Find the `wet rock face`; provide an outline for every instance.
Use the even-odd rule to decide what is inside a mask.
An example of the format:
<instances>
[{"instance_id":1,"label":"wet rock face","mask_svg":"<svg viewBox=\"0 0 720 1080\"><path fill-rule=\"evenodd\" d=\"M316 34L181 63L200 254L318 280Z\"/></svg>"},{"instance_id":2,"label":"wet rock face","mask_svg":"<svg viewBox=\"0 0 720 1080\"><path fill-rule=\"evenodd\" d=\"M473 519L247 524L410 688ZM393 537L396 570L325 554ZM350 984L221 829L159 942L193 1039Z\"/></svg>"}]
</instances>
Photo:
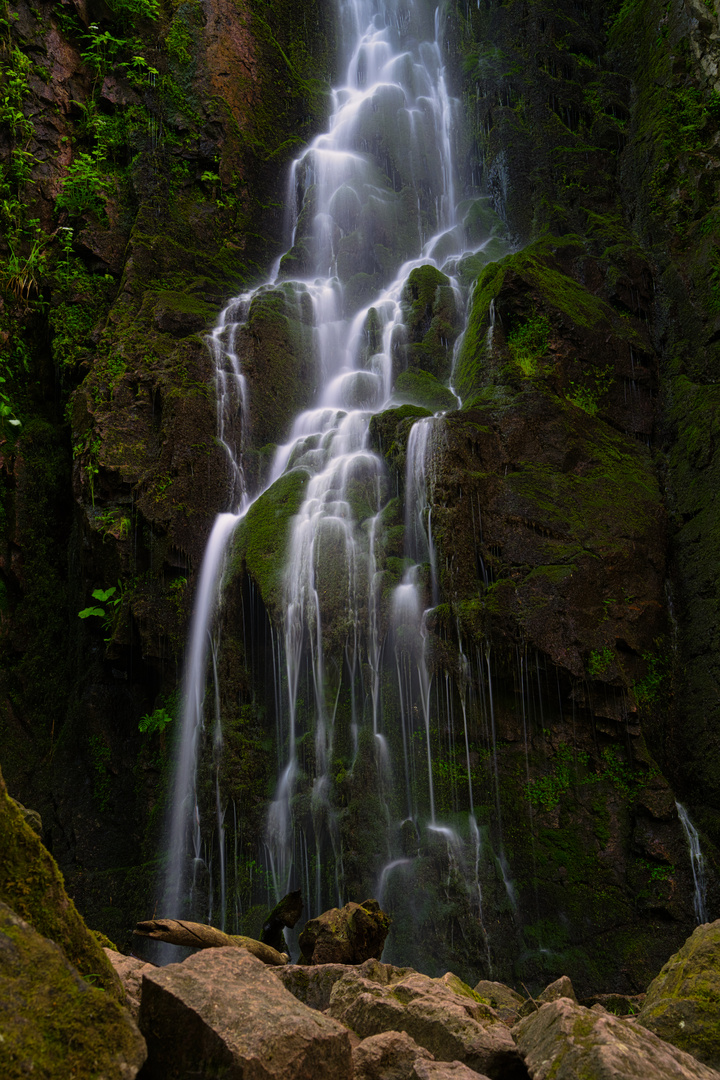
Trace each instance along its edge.
<instances>
[{"instance_id":1,"label":"wet rock face","mask_svg":"<svg viewBox=\"0 0 720 1080\"><path fill-rule=\"evenodd\" d=\"M0 902L0 1021L3 1037L0 1046L0 1067L6 1080L14 1080L34 1072L51 1080L60 1080L71 1075L119 1080L133 1080L146 1059L145 1042L128 1012L108 994L81 978L56 944L39 934L4 904Z\"/></svg>"},{"instance_id":2,"label":"wet rock face","mask_svg":"<svg viewBox=\"0 0 720 1080\"><path fill-rule=\"evenodd\" d=\"M276 1080L352 1080L352 1062L349 1034L340 1024L297 1001L259 961L235 948L205 950L180 963L144 974L139 1023L148 1040L147 1076L162 1080L187 1075L192 1069L204 1074L215 1069L219 1075L251 1075Z\"/></svg>"},{"instance_id":3,"label":"wet rock face","mask_svg":"<svg viewBox=\"0 0 720 1080\"><path fill-rule=\"evenodd\" d=\"M720 1071L720 1027L717 1004L720 997L720 920L698 927L679 951L670 958L648 988L647 995L637 1018L638 1022L664 1040L691 1054L700 1061Z\"/></svg>"},{"instance_id":4,"label":"wet rock face","mask_svg":"<svg viewBox=\"0 0 720 1080\"><path fill-rule=\"evenodd\" d=\"M140 738L137 723L157 707L172 710L176 662L184 649L194 581L214 515L230 496L232 477L214 440L216 427L212 361L204 337L229 297L263 273L281 241L284 164L297 140L307 139L326 111L321 80L334 61L334 14L330 5L279 0L257 12L222 1L161 12L151 3L130 20L121 4L89 12L86 6L18 5L2 61L2 78L14 72L15 132L0 147L0 164L12 188L1 228L23 258L33 249L26 221L39 221L44 241L36 275L20 299L11 287L0 300L0 347L26 342L13 376L24 423L3 452L1 563L11 597L8 620L14 639L2 665L15 689L1 708L5 763L15 794L41 811L46 832L83 908L118 939L128 923L147 914L155 871L137 866L152 857L159 838L150 817L164 782L167 754L162 739ZM114 587L123 600L102 619L77 620L94 590ZM68 750L40 772L27 767L64 730ZM39 459L45 492L21 474ZM30 173L17 174L14 148L22 145ZM87 869L114 873L100 886Z\"/></svg>"}]
</instances>

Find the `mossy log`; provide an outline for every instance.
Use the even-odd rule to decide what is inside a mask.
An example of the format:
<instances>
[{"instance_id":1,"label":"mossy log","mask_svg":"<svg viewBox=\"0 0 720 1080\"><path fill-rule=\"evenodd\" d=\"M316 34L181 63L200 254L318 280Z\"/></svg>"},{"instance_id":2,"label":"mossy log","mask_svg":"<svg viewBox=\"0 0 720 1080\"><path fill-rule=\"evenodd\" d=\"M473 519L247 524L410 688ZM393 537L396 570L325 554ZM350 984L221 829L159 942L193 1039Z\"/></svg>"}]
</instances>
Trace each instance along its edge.
<instances>
[{"instance_id":1,"label":"mossy log","mask_svg":"<svg viewBox=\"0 0 720 1080\"><path fill-rule=\"evenodd\" d=\"M183 920L167 919L154 919L138 923L133 933L137 936L142 936L181 946L194 948L233 947L244 948L266 964L280 966L285 965L289 958L272 947L254 939L238 935L229 935L211 926Z\"/></svg>"}]
</instances>

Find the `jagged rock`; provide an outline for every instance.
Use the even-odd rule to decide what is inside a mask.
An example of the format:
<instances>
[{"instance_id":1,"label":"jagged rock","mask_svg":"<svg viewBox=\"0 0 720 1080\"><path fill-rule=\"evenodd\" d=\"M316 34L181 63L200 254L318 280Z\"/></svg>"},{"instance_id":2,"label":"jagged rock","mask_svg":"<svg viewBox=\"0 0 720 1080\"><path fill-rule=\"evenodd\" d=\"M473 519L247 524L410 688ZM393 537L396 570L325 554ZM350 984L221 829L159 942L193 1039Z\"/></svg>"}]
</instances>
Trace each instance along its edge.
<instances>
[{"instance_id":1,"label":"jagged rock","mask_svg":"<svg viewBox=\"0 0 720 1080\"><path fill-rule=\"evenodd\" d=\"M275 967L271 969L291 994L308 1007L321 1011L328 1009L332 989L336 982L344 976L349 968L343 964L321 964L312 966L302 965L288 965L284 967Z\"/></svg>"},{"instance_id":2,"label":"jagged rock","mask_svg":"<svg viewBox=\"0 0 720 1080\"><path fill-rule=\"evenodd\" d=\"M432 1061L433 1057L428 1050L420 1046L405 1032L387 1031L364 1039L353 1051L354 1080L410 1080L417 1075L414 1066L418 1060Z\"/></svg>"},{"instance_id":3,"label":"jagged rock","mask_svg":"<svg viewBox=\"0 0 720 1080\"><path fill-rule=\"evenodd\" d=\"M509 987L499 982L487 980L480 980L473 990L496 1011L502 1020L510 1026L517 1020L519 1010L525 1000L521 995Z\"/></svg>"},{"instance_id":4,"label":"jagged rock","mask_svg":"<svg viewBox=\"0 0 720 1080\"><path fill-rule=\"evenodd\" d=\"M66 1080L71 1076L99 1080L133 1080L146 1058L145 1043L135 1023L124 1008L108 994L83 980L55 943L42 936L4 904L0 904L0 1074L4 1080L13 1080L32 1075L48 1080Z\"/></svg>"},{"instance_id":5,"label":"jagged rock","mask_svg":"<svg viewBox=\"0 0 720 1080\"><path fill-rule=\"evenodd\" d=\"M371 958L380 959L390 925L390 918L381 910L377 901L370 899L360 904L350 902L340 909L333 908L307 923L298 940L302 953L301 964L326 964L330 963L359 964Z\"/></svg>"},{"instance_id":6,"label":"jagged rock","mask_svg":"<svg viewBox=\"0 0 720 1080\"><path fill-rule=\"evenodd\" d=\"M420 1046L404 1032L389 1031L363 1040L354 1050L353 1059L355 1069L354 1080L483 1080L481 1075L460 1062L437 1062L427 1050Z\"/></svg>"},{"instance_id":7,"label":"jagged rock","mask_svg":"<svg viewBox=\"0 0 720 1080\"><path fill-rule=\"evenodd\" d=\"M356 968L344 964L292 965L271 968L273 972L290 992L302 1002L312 1008L324 1011L329 1007L332 989L336 982L351 970L357 971L360 975L384 986L391 985L410 975L418 973L413 969L386 964L372 958Z\"/></svg>"},{"instance_id":8,"label":"jagged rock","mask_svg":"<svg viewBox=\"0 0 720 1080\"><path fill-rule=\"evenodd\" d=\"M139 1024L148 1041L147 1079L156 1080L201 1075L256 1077L260 1080L350 1080L352 1073L350 1035L340 1024L298 1002L260 961L241 949L219 948L198 952L181 963L144 973Z\"/></svg>"},{"instance_id":9,"label":"jagged rock","mask_svg":"<svg viewBox=\"0 0 720 1080\"><path fill-rule=\"evenodd\" d=\"M350 971L333 986L328 1013L364 1038L386 1031L403 1031L443 1062L460 1061L472 1068L495 1077L512 1077L519 1063L510 1033L494 1011L488 1006L457 993L441 983L424 975L412 974L386 986L356 971Z\"/></svg>"},{"instance_id":10,"label":"jagged rock","mask_svg":"<svg viewBox=\"0 0 720 1080\"><path fill-rule=\"evenodd\" d=\"M639 1023L662 1038L716 1069L720 1069L720 920L697 927L678 952L671 956L649 988L645 1000L637 1018Z\"/></svg>"},{"instance_id":11,"label":"jagged rock","mask_svg":"<svg viewBox=\"0 0 720 1080\"><path fill-rule=\"evenodd\" d=\"M591 1010L575 1004L566 997L542 1005L539 1011L519 1022L513 1030L517 1047L533 1080L586 1080L689 1080L719 1080L720 1074L630 1021L612 1016L597 1005Z\"/></svg>"},{"instance_id":12,"label":"jagged rock","mask_svg":"<svg viewBox=\"0 0 720 1080\"><path fill-rule=\"evenodd\" d=\"M547 986L537 998L527 998L518 1010L518 1018L523 1018L537 1012L539 1007L543 1004L563 998L569 998L574 1004L578 1004L571 980L566 976L562 976Z\"/></svg>"},{"instance_id":13,"label":"jagged rock","mask_svg":"<svg viewBox=\"0 0 720 1080\"><path fill-rule=\"evenodd\" d=\"M139 1015L142 979L143 973L155 970L155 966L133 956L127 956L104 946L104 951L118 976L125 992L126 1004L133 1018L137 1021Z\"/></svg>"}]
</instances>

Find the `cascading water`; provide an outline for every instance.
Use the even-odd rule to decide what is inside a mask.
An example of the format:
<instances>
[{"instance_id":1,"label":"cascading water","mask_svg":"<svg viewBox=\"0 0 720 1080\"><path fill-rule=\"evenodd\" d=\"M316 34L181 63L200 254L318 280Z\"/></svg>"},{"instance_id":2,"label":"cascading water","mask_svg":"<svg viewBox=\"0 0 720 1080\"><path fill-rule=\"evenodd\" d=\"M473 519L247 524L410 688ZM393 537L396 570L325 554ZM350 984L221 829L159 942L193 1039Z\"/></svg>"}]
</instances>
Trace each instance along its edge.
<instances>
[{"instance_id":1,"label":"cascading water","mask_svg":"<svg viewBox=\"0 0 720 1080\"><path fill-rule=\"evenodd\" d=\"M687 839L694 884L694 909L698 924L708 923L707 902L706 898L707 890L705 871L705 859L701 850L698 832L690 819L686 809L683 805L676 801L677 811Z\"/></svg>"},{"instance_id":2,"label":"cascading water","mask_svg":"<svg viewBox=\"0 0 720 1080\"><path fill-rule=\"evenodd\" d=\"M393 585L380 561L394 504L386 464L371 444L371 418L408 400L395 382L415 356L407 318L431 321L427 308L440 297L445 311L438 323L436 372L445 383L451 381L463 311L463 295L456 269L464 254L481 249L490 237L476 227L478 196L456 205L459 103L448 94L441 50L440 14L420 0L404 6L367 0L341 0L341 22L349 37L347 81L334 92L329 127L291 167L287 223L291 247L273 269L273 280L230 304L211 338L217 369L218 437L230 461L227 509L215 522L201 571L188 655L179 762L175 783L165 908L167 915L201 915L191 902L198 869L208 872L195 779L203 730L209 649L215 662L214 807L216 817L218 926L226 919L226 813L219 776L223 738L213 625L221 597L223 569L234 533L253 502L284 477L300 470L309 477L290 531L283 587L281 641L273 637L272 660L282 698L275 717L280 764L264 835L266 881L275 897L302 886L308 913L347 901L346 862L336 796L339 745L348 764L339 771L356 779L368 767L368 786L374 793L373 850L363 859L351 851L352 872L387 897L416 871L421 843L444 845L447 887L460 880L482 931L481 863L486 845L473 806L468 660L459 676L470 813L461 824L441 820L437 782L455 792L447 805L458 805L457 781L435 754L454 694L448 684L442 696L429 658L429 620L440 599L429 490L432 453L444 420L417 409L407 416L404 546ZM248 430L253 429L253 390L243 375L241 328L269 300L295 312L316 373L317 390L311 407L297 415L253 499L248 497L243 452ZM479 667L489 700L472 708L487 712L495 745L490 657ZM506 864L500 847L499 861L506 879Z\"/></svg>"}]
</instances>

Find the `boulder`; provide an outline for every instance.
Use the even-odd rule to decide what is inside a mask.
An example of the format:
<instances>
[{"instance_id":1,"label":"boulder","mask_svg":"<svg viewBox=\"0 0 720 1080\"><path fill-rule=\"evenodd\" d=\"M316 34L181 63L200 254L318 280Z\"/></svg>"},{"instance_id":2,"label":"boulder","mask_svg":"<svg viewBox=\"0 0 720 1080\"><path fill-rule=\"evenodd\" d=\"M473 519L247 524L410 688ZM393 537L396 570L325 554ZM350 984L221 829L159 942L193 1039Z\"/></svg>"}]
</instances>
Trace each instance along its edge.
<instances>
[{"instance_id":1,"label":"boulder","mask_svg":"<svg viewBox=\"0 0 720 1080\"><path fill-rule=\"evenodd\" d=\"M646 998L637 1017L639 1023L668 1042L691 1054L706 1064L720 1070L720 920L697 927L678 952L670 957L648 989Z\"/></svg>"},{"instance_id":2,"label":"boulder","mask_svg":"<svg viewBox=\"0 0 720 1080\"><path fill-rule=\"evenodd\" d=\"M516 1022L519 1010L524 1001L523 996L504 984L488 980L481 980L474 988L475 993L484 1001L494 1008L502 1020L510 1026Z\"/></svg>"},{"instance_id":3,"label":"boulder","mask_svg":"<svg viewBox=\"0 0 720 1080\"><path fill-rule=\"evenodd\" d=\"M69 1077L81 1077L85 1080L133 1080L147 1057L145 1043L129 1013L108 994L82 978L55 943L42 936L4 904L0 903L0 1074L4 1080L19 1080L29 1075L48 1080L65 1080Z\"/></svg>"},{"instance_id":4,"label":"boulder","mask_svg":"<svg viewBox=\"0 0 720 1080\"><path fill-rule=\"evenodd\" d=\"M333 985L328 1013L348 1026L363 1039L387 1031L404 1032L441 1062L458 1061L477 1071L493 1077L524 1075L509 1031L490 1007L463 994L459 994L441 982L420 974L413 973L389 984L383 984L357 971L351 971Z\"/></svg>"},{"instance_id":5,"label":"boulder","mask_svg":"<svg viewBox=\"0 0 720 1080\"><path fill-rule=\"evenodd\" d=\"M380 908L376 900L369 899L360 904L350 902L340 909L333 908L307 923L299 937L302 964L326 964L330 963L359 964L371 958L380 959L389 928L391 920Z\"/></svg>"},{"instance_id":6,"label":"boulder","mask_svg":"<svg viewBox=\"0 0 720 1080\"><path fill-rule=\"evenodd\" d=\"M513 1030L518 1049L533 1080L578 1080L579 1076L587 1080L720 1080L720 1074L702 1064L688 1054L665 1042L633 1022L610 1015L600 1005L588 1010L565 997L542 1005L539 1010L518 1023Z\"/></svg>"},{"instance_id":7,"label":"boulder","mask_svg":"<svg viewBox=\"0 0 720 1080\"><path fill-rule=\"evenodd\" d=\"M431 1054L403 1032L387 1032L365 1039L354 1049L353 1058L355 1070L353 1080L488 1080L459 1061L448 1062L436 1061Z\"/></svg>"},{"instance_id":8,"label":"boulder","mask_svg":"<svg viewBox=\"0 0 720 1080\"><path fill-rule=\"evenodd\" d=\"M290 992L299 1000L313 1009L324 1011L329 1007L332 988L350 969L348 965L340 964L321 964L312 966L302 965L290 965L272 968L273 972ZM411 974L417 974L414 969L386 964L372 958L353 970L357 970L359 974L383 985L389 985Z\"/></svg>"},{"instance_id":9,"label":"boulder","mask_svg":"<svg viewBox=\"0 0 720 1080\"><path fill-rule=\"evenodd\" d=\"M537 1011L542 1004L563 998L567 998L577 1005L578 1002L571 981L568 976L562 976L547 986L537 998L527 998L518 1010L518 1018L523 1018Z\"/></svg>"},{"instance_id":10,"label":"boulder","mask_svg":"<svg viewBox=\"0 0 720 1080\"><path fill-rule=\"evenodd\" d=\"M354 1080L414 1080L416 1074L414 1066L418 1060L434 1060L430 1052L416 1043L410 1036L403 1032L387 1031L364 1039L353 1051Z\"/></svg>"},{"instance_id":11,"label":"boulder","mask_svg":"<svg viewBox=\"0 0 720 1080\"><path fill-rule=\"evenodd\" d=\"M143 973L155 970L155 966L133 956L127 956L105 946L104 951L118 976L125 992L126 1006L136 1022L139 1015L142 978Z\"/></svg>"},{"instance_id":12,"label":"boulder","mask_svg":"<svg viewBox=\"0 0 720 1080\"><path fill-rule=\"evenodd\" d=\"M147 1080L173 1080L193 1075L256 1078L260 1080L352 1080L352 1059L349 1033L338 1023L300 1003L259 959L238 948L215 948L196 953L182 963L159 968L143 974L139 1023L148 1040Z\"/></svg>"}]
</instances>

